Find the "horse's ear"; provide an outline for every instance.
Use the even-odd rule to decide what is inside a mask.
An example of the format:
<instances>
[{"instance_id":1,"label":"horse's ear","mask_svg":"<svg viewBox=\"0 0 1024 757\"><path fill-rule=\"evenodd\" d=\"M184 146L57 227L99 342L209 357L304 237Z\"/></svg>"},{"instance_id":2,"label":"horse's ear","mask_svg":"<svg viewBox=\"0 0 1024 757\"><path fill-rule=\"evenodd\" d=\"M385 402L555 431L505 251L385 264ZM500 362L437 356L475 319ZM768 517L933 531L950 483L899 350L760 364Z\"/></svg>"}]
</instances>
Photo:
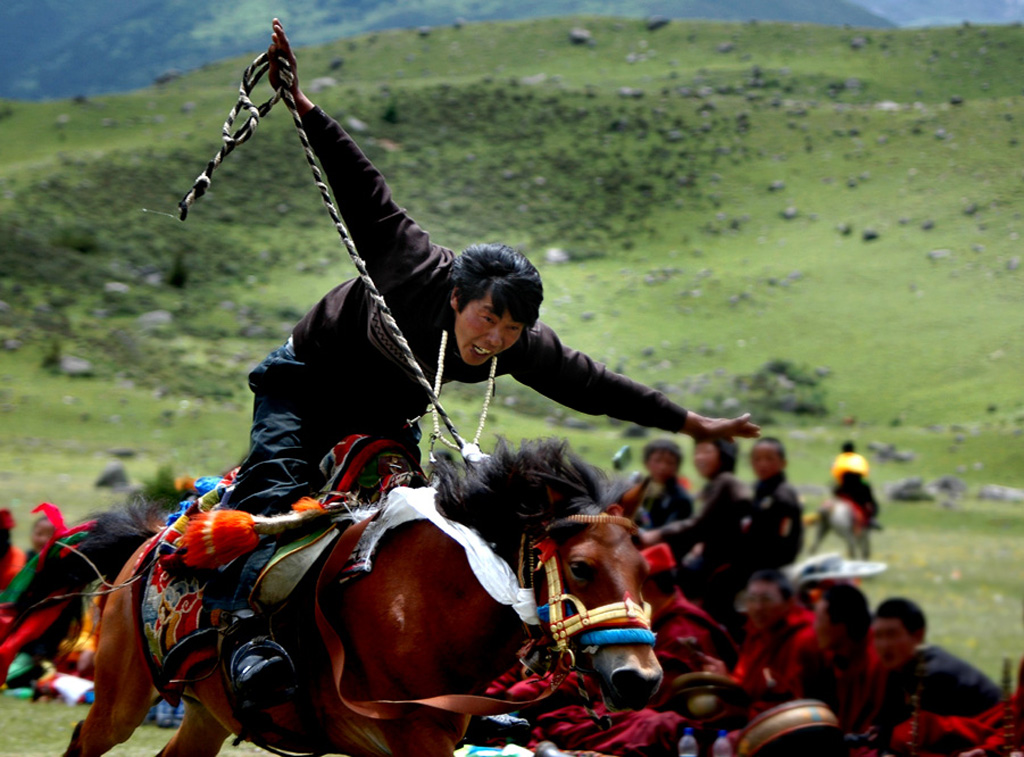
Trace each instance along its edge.
<instances>
[{"instance_id":1,"label":"horse's ear","mask_svg":"<svg viewBox=\"0 0 1024 757\"><path fill-rule=\"evenodd\" d=\"M625 512L623 508L620 504L616 503L609 506L606 510L606 514L614 516L624 516Z\"/></svg>"}]
</instances>

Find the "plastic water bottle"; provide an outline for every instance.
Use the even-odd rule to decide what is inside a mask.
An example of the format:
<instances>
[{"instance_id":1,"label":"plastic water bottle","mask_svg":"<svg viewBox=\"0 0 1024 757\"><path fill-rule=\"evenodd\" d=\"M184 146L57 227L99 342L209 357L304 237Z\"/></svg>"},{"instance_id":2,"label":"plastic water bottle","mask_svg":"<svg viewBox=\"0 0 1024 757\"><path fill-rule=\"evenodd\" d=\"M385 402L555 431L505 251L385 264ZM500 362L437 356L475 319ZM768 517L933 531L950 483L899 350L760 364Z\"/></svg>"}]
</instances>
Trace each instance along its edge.
<instances>
[{"instance_id":1,"label":"plastic water bottle","mask_svg":"<svg viewBox=\"0 0 1024 757\"><path fill-rule=\"evenodd\" d=\"M678 757L698 757L699 751L698 743L694 735L693 727L686 727L678 745Z\"/></svg>"},{"instance_id":2,"label":"plastic water bottle","mask_svg":"<svg viewBox=\"0 0 1024 757\"><path fill-rule=\"evenodd\" d=\"M733 757L733 751L732 746L728 738L726 730L720 730L712 748L712 753L713 757Z\"/></svg>"}]
</instances>

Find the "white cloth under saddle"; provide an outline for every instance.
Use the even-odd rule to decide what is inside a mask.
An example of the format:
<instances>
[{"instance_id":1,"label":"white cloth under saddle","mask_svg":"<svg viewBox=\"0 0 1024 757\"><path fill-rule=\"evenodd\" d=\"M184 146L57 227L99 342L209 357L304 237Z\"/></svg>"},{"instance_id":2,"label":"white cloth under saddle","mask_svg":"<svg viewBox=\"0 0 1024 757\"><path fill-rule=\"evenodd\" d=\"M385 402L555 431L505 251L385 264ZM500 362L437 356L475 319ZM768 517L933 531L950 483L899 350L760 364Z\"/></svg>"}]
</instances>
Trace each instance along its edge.
<instances>
[{"instance_id":1,"label":"white cloth under saddle","mask_svg":"<svg viewBox=\"0 0 1024 757\"><path fill-rule=\"evenodd\" d=\"M419 520L428 520L464 548L469 564L481 585L496 602L512 607L524 623L535 625L540 624L533 590L520 587L514 571L475 530L445 517L437 510L435 502L436 491L430 487L413 488L399 487L390 492L379 516L367 527L353 555L358 562L365 562L364 569L369 570L372 557L381 539L389 530L406 523Z\"/></svg>"}]
</instances>

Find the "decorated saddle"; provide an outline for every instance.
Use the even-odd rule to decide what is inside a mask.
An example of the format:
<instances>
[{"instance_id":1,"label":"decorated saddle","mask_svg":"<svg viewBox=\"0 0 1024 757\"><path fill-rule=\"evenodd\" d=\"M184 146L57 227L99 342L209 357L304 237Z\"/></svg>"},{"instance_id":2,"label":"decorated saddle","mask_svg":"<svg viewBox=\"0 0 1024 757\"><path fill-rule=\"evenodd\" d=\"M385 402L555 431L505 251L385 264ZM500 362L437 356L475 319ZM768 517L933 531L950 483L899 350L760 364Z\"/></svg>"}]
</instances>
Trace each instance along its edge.
<instances>
[{"instance_id":1,"label":"decorated saddle","mask_svg":"<svg viewBox=\"0 0 1024 757\"><path fill-rule=\"evenodd\" d=\"M158 689L174 703L187 683L214 673L220 660L219 642L239 618L270 614L285 604L294 589L349 525L378 513L390 491L399 486L424 486L427 479L407 449L391 440L359 435L347 437L332 449L320 466L328 482L317 498L305 498L294 504L292 513L275 517L254 516L246 512L215 508L233 484L234 472L219 480L200 479L196 482L197 500L186 502L163 531L153 538L136 565L135 602L142 629L141 644Z\"/></svg>"}]
</instances>

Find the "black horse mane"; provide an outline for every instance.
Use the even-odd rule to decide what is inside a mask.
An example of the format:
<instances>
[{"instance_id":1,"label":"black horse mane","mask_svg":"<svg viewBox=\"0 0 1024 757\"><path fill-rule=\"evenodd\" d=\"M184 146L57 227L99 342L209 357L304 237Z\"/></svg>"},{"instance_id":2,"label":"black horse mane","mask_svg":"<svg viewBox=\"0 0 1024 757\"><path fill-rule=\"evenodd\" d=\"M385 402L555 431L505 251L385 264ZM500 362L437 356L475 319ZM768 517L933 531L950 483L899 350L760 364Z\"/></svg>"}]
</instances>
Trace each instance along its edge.
<instances>
[{"instance_id":1,"label":"black horse mane","mask_svg":"<svg viewBox=\"0 0 1024 757\"><path fill-rule=\"evenodd\" d=\"M34 576L31 584L18 600L16 606L20 612L49 597L81 590L101 576L108 581L112 581L137 548L148 538L157 532L167 517L167 513L159 504L141 500L135 500L86 518L96 522L88 536L75 547L74 551L60 559L48 558L44 568Z\"/></svg>"},{"instance_id":2,"label":"black horse mane","mask_svg":"<svg viewBox=\"0 0 1024 757\"><path fill-rule=\"evenodd\" d=\"M602 472L570 452L564 440L544 439L523 442L518 448L501 439L492 455L481 462L463 465L444 461L435 470L438 508L446 517L475 529L486 540L494 544L498 553L507 559L516 554L523 534L532 538L542 535L551 523L575 514L599 514L616 499L617 487L611 486ZM583 525L558 528L550 533L557 539L566 538Z\"/></svg>"}]
</instances>

